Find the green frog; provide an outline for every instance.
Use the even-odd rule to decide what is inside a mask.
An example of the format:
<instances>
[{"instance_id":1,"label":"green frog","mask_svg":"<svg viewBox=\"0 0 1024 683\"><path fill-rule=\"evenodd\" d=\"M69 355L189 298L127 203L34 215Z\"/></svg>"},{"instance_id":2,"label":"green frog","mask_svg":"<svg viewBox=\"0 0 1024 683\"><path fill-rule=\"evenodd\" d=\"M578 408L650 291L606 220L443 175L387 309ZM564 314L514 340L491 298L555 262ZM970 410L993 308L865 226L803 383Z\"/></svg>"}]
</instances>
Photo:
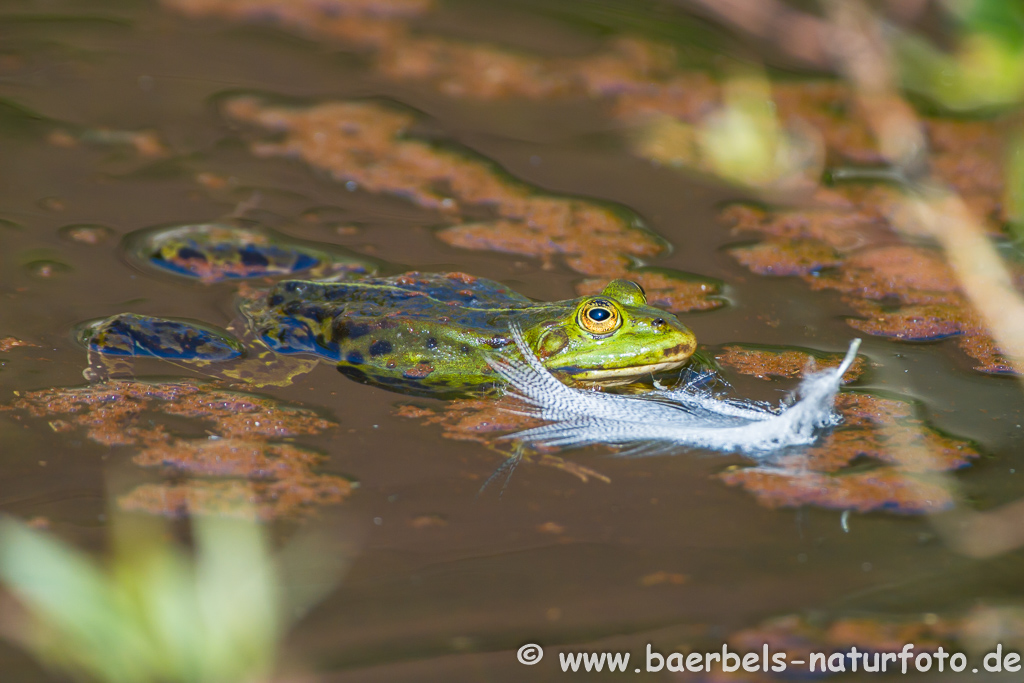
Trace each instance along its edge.
<instances>
[{"instance_id":1,"label":"green frog","mask_svg":"<svg viewBox=\"0 0 1024 683\"><path fill-rule=\"evenodd\" d=\"M460 273L427 274L414 272L390 277L362 276L366 269L349 268L335 281L299 279L281 281L268 291L243 298L240 308L244 321L234 327L246 344L229 334L189 321L122 314L86 326L83 336L92 354L109 358L148 356L207 365L226 364L220 374L261 384L286 384L294 374L310 370L320 359L335 363L343 374L356 381L414 395L448 397L487 393L501 381L487 361L497 355L517 352L509 333L515 325L544 366L566 383L621 384L684 365L696 349L695 336L673 314L648 306L642 287L628 280L612 280L600 294L555 302L535 302L497 282ZM282 369L287 381L266 381L272 367ZM198 241L191 241L186 255L195 263ZM161 243L160 260L169 261L167 243ZM209 278L208 255L201 270Z\"/></svg>"}]
</instances>

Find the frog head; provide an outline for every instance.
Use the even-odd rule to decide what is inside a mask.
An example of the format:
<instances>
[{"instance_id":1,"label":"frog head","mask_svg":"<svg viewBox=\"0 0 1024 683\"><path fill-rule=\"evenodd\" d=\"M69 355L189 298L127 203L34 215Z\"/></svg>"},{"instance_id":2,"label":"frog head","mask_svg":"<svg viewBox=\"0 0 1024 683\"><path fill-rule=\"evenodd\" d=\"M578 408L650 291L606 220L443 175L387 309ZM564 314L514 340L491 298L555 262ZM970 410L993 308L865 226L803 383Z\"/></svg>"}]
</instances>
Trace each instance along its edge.
<instances>
[{"instance_id":1,"label":"frog head","mask_svg":"<svg viewBox=\"0 0 1024 683\"><path fill-rule=\"evenodd\" d=\"M634 282L618 279L608 284L600 294L565 302L560 319L548 319L524 330L525 339L544 365L554 373L571 380L609 384L624 383L644 375L681 367L697 348L694 334L670 313L647 305L644 289Z\"/></svg>"}]
</instances>

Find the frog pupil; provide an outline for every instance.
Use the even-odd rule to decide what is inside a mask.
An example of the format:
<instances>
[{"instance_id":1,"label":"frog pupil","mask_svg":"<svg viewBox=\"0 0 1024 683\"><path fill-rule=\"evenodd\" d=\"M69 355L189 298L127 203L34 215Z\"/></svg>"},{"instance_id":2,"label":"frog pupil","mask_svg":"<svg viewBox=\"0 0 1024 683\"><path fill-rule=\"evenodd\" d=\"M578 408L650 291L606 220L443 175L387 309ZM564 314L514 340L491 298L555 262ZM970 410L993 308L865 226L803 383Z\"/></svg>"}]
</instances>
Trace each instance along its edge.
<instances>
[{"instance_id":1,"label":"frog pupil","mask_svg":"<svg viewBox=\"0 0 1024 683\"><path fill-rule=\"evenodd\" d=\"M603 322L611 317L611 313L607 309L601 308L593 308L588 313L588 317L596 322Z\"/></svg>"}]
</instances>

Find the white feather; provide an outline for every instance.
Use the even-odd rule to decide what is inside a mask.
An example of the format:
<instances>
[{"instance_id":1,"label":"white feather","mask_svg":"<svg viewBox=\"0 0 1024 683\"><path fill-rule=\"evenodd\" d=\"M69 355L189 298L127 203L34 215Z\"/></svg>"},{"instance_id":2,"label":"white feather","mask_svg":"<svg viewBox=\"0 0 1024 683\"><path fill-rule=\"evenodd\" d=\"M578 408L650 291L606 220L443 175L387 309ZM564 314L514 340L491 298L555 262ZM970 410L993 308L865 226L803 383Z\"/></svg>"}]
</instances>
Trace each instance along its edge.
<instances>
[{"instance_id":1,"label":"white feather","mask_svg":"<svg viewBox=\"0 0 1024 683\"><path fill-rule=\"evenodd\" d=\"M785 448L812 443L818 430L839 423L833 407L842 376L855 359L861 339L853 339L841 366L807 376L796 390L797 399L792 405L775 408L760 402L717 398L701 386L707 375L700 375L674 390L656 390L640 395L623 395L571 388L558 380L543 366L524 341L521 331L513 326L511 334L522 356L522 360L511 358L492 359L488 362L512 387L512 394L524 404L520 413L547 420L548 424L509 435L505 438L546 446L567 448L599 443L638 446L630 451L635 454L649 454L684 448L699 448L764 457Z\"/></svg>"}]
</instances>

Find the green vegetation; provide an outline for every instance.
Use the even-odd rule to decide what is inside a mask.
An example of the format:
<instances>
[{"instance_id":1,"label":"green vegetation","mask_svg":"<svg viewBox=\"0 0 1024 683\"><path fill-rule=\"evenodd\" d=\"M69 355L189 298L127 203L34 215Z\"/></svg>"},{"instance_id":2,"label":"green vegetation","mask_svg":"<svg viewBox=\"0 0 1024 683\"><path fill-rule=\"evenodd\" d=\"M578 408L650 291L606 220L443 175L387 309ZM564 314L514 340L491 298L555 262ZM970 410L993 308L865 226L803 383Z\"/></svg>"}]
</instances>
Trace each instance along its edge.
<instances>
[{"instance_id":1,"label":"green vegetation","mask_svg":"<svg viewBox=\"0 0 1024 683\"><path fill-rule=\"evenodd\" d=\"M76 678L112 683L225 683L266 679L272 671L288 615L322 595L322 589L301 599L285 600L279 570L286 566L271 556L264 533L257 523L230 519L201 518L192 524L196 548L193 558L163 533L153 533L153 522L141 526L121 523L110 562L103 566L63 542L12 519L0 521L0 579L26 609L23 618L6 628L8 637L18 641L46 665Z\"/></svg>"}]
</instances>

